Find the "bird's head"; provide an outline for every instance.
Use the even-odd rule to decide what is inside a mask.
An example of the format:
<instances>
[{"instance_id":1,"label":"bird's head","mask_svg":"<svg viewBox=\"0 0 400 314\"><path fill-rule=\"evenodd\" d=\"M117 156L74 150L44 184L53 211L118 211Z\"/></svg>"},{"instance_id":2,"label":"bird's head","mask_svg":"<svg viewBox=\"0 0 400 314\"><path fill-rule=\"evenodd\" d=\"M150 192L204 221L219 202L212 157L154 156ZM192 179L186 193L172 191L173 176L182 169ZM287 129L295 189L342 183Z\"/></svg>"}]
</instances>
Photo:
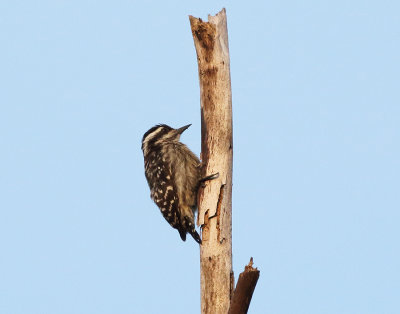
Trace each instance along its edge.
<instances>
[{"instance_id":1,"label":"bird's head","mask_svg":"<svg viewBox=\"0 0 400 314\"><path fill-rule=\"evenodd\" d=\"M176 129L164 124L160 124L151 128L143 135L142 144L142 149L146 154L146 152L150 146L167 142L178 142L182 133L192 125L190 124L186 125L180 128Z\"/></svg>"}]
</instances>

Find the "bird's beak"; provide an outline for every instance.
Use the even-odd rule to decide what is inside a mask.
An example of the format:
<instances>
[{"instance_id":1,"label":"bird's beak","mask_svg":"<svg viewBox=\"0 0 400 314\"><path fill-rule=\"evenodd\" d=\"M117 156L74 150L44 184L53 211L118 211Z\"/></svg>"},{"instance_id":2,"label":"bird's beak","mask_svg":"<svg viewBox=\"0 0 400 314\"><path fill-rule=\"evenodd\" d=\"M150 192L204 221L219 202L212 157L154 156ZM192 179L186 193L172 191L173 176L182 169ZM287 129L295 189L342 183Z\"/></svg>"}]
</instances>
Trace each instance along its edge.
<instances>
[{"instance_id":1,"label":"bird's beak","mask_svg":"<svg viewBox=\"0 0 400 314\"><path fill-rule=\"evenodd\" d=\"M191 124L189 124L187 125L182 127L176 130L178 134L182 134L185 130L191 126Z\"/></svg>"}]
</instances>

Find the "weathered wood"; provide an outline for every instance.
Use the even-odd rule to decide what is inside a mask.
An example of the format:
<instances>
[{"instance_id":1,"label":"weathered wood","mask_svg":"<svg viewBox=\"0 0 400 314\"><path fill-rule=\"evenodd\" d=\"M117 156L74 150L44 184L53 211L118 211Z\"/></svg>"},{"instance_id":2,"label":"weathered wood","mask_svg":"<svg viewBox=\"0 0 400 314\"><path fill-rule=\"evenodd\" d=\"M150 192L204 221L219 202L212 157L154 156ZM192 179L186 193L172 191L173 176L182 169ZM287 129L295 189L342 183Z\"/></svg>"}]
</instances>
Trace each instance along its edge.
<instances>
[{"instance_id":1,"label":"weathered wood","mask_svg":"<svg viewBox=\"0 0 400 314\"><path fill-rule=\"evenodd\" d=\"M200 190L199 197L199 210L198 223L202 229L202 244L200 248L201 270L201 313L227 314L233 289L231 217L232 205L232 162L233 158L232 121L232 103L230 73L230 65L226 13L224 9L215 16L208 16L209 22L204 22L200 19L190 16L191 29L197 54L201 101L202 158L203 166L203 176L219 172L219 178L205 182L205 188Z\"/></svg>"},{"instance_id":2,"label":"weathered wood","mask_svg":"<svg viewBox=\"0 0 400 314\"><path fill-rule=\"evenodd\" d=\"M252 296L260 274L260 271L256 268L252 268L253 262L253 258L251 258L249 264L245 266L245 270L240 274L231 302L228 314L246 314L248 310Z\"/></svg>"}]
</instances>

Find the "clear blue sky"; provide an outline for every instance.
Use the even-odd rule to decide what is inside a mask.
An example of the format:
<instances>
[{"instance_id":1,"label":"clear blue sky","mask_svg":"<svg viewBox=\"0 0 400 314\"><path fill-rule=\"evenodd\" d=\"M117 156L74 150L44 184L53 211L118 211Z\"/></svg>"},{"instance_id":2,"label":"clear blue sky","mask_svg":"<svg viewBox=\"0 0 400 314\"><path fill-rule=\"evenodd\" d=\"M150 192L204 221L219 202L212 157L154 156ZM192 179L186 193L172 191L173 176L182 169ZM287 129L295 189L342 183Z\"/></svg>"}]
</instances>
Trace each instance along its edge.
<instances>
[{"instance_id":1,"label":"clear blue sky","mask_svg":"<svg viewBox=\"0 0 400 314\"><path fill-rule=\"evenodd\" d=\"M156 123L166 123L175 127L193 124L181 139L197 154L200 150L200 124L199 91L196 57L188 19L189 14L203 18L227 7L234 113L233 260L236 277L252 255L261 273L249 313L359 314L400 314L400 86L400 5L398 1L236 1L191 1L1 1L0 9L0 314L199 313L199 249L192 239L182 242L177 232L169 227L150 198L143 171L143 160L140 144L143 133Z\"/></svg>"}]
</instances>

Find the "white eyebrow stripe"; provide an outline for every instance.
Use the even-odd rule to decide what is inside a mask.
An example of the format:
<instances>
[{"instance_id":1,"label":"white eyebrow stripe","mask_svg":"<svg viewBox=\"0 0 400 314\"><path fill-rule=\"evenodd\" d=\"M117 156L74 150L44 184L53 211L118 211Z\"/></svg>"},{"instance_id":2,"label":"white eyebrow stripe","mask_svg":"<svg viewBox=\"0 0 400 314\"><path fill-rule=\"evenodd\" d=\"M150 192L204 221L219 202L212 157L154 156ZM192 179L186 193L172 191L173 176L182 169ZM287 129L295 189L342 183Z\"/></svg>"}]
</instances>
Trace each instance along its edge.
<instances>
[{"instance_id":1,"label":"white eyebrow stripe","mask_svg":"<svg viewBox=\"0 0 400 314\"><path fill-rule=\"evenodd\" d=\"M160 127L158 128L151 133L146 136L143 142L144 143L146 143L152 139L159 133L161 132L162 128Z\"/></svg>"}]
</instances>

